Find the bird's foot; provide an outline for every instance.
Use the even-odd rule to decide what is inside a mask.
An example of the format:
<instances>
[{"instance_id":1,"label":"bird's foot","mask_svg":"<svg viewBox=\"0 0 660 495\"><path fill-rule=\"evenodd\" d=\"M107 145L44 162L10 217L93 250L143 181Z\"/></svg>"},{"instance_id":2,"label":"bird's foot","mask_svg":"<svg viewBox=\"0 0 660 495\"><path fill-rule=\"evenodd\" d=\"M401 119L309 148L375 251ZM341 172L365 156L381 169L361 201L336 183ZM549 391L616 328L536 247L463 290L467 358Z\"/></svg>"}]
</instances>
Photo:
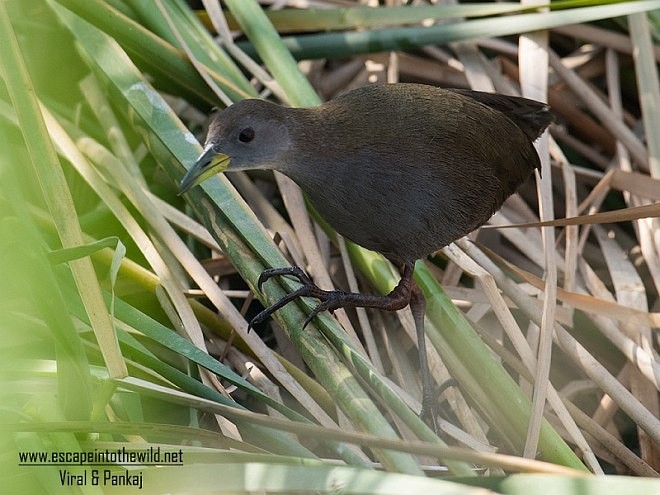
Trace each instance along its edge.
<instances>
[{"instance_id":1,"label":"bird's foot","mask_svg":"<svg viewBox=\"0 0 660 495\"><path fill-rule=\"evenodd\" d=\"M318 299L322 302L315 307L305 320L303 324L303 329L321 312L327 310L331 312L339 308L351 306L354 301L355 297L360 295L337 290L333 291L328 291L320 289L304 272L301 268L294 266L295 267L277 268L273 268L265 270L261 273L258 279L257 284L258 289L261 290L262 285L271 278L277 276L293 276L301 282L302 286L283 297L275 303L261 312L251 320L248 326L248 330L268 319L273 313L292 301L300 297L313 297Z\"/></svg>"},{"instance_id":2,"label":"bird's foot","mask_svg":"<svg viewBox=\"0 0 660 495\"><path fill-rule=\"evenodd\" d=\"M312 310L303 323L303 329L320 313L327 310L331 312L339 308L368 307L393 311L405 307L410 299L410 287L412 275L412 265L406 267L402 280L390 294L384 295L365 294L346 292L338 290L329 291L321 289L298 267L274 268L268 269L261 273L257 282L257 288L261 290L262 285L271 278L277 276L292 276L299 280L303 286L288 294L272 305L264 310L251 320L248 326L248 330L269 318L273 313L292 301L300 297L313 297L320 300L319 304Z\"/></svg>"}]
</instances>

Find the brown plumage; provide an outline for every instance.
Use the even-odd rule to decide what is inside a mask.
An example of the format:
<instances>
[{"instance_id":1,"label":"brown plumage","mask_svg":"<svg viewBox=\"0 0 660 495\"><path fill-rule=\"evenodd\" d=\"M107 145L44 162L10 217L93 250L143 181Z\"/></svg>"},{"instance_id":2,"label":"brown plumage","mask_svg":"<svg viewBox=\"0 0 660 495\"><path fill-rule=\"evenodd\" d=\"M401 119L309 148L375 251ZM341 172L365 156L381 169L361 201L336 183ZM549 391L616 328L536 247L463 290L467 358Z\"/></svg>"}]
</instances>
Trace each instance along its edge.
<instances>
[{"instance_id":1,"label":"brown plumage","mask_svg":"<svg viewBox=\"0 0 660 495\"><path fill-rule=\"evenodd\" d=\"M204 152L182 181L179 192L183 192L216 172L253 169L274 169L286 174L300 186L316 209L336 231L363 247L380 252L403 267L402 279L396 288L386 296L320 290L298 267L268 269L260 275L258 287L273 276L290 275L297 277L303 285L258 315L249 325L265 320L275 311L300 296L317 297L321 302L309 315L303 326L323 310L361 306L397 311L410 303L416 325L424 392L423 411L434 427L436 410L426 356L424 334L424 300L412 279L413 263L467 234L487 221L540 164L533 142L553 120L546 104L521 98L463 90L448 90L416 84L367 85L319 106L308 108L286 108L260 100L244 100L221 112L211 123Z\"/></svg>"},{"instance_id":2,"label":"brown plumage","mask_svg":"<svg viewBox=\"0 0 660 495\"><path fill-rule=\"evenodd\" d=\"M363 247L380 252L396 262L412 262L439 249L483 224L540 164L532 143L552 120L547 105L526 99L464 90L448 90L417 84L367 85L317 107L307 108L286 108L260 100L243 100L218 115L209 129L207 143L231 158L227 171L251 169L275 169L287 175L301 187L313 205L335 230ZM252 129L255 135L249 143L237 139L243 129Z\"/></svg>"}]
</instances>

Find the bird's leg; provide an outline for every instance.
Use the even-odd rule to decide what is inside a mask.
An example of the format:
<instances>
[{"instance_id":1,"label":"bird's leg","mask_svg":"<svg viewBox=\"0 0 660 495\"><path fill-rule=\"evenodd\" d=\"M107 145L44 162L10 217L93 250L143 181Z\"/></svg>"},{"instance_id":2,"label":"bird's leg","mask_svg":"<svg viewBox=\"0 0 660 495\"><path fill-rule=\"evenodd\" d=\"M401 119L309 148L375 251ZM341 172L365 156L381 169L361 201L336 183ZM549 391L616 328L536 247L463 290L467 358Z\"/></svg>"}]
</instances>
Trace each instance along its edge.
<instances>
[{"instance_id":1,"label":"bird's leg","mask_svg":"<svg viewBox=\"0 0 660 495\"><path fill-rule=\"evenodd\" d=\"M411 289L410 306L411 312L414 320L418 345L418 353L419 357L422 382L422 410L420 414L421 417L437 434L439 430L437 424L438 404L431 376L426 347L424 326L425 308L425 299L419 287L413 282Z\"/></svg>"},{"instance_id":2,"label":"bird's leg","mask_svg":"<svg viewBox=\"0 0 660 495\"><path fill-rule=\"evenodd\" d=\"M318 299L322 302L310 313L303 324L303 328L321 312L327 310L331 312L339 308L360 307L367 307L394 311L404 308L410 302L413 268L412 264L405 264L401 280L395 288L387 295L352 293L337 290L331 291L323 290L316 286L299 267L278 268L265 270L260 276L257 283L259 289L269 279L275 276L289 275L298 279L303 285L293 292L288 294L253 318L249 324L248 329L264 321L273 313L290 302L300 297L313 297Z\"/></svg>"},{"instance_id":3,"label":"bird's leg","mask_svg":"<svg viewBox=\"0 0 660 495\"><path fill-rule=\"evenodd\" d=\"M403 269L402 278L394 289L387 295L352 293L337 290L331 291L322 290L314 284L300 267L292 267L268 269L261 273L257 283L259 290L268 279L277 276L292 276L298 279L303 285L285 296L253 318L249 324L249 328L264 321L275 312L290 302L300 297L313 297L322 301L308 316L303 324L303 328L319 313L326 310L333 311L338 308L359 307L367 307L392 311L398 310L410 305L415 324L421 372L423 397L421 416L434 431L438 432L437 421L438 408L431 377L427 355L424 329L425 301L420 289L413 280L413 263L405 263Z\"/></svg>"}]
</instances>

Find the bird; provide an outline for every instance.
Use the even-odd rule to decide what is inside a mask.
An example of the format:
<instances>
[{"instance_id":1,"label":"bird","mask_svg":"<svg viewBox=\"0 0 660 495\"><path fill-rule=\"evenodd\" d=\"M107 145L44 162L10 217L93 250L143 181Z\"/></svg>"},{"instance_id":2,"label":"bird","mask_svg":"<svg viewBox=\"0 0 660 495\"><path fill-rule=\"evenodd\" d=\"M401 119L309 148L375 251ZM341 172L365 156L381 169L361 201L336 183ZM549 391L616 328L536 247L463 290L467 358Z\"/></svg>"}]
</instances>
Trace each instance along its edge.
<instances>
[{"instance_id":1,"label":"bird","mask_svg":"<svg viewBox=\"0 0 660 495\"><path fill-rule=\"evenodd\" d=\"M257 315L248 326L264 321L286 304L302 296L316 297L320 302L303 323L303 327L324 310L352 307L368 307L394 311L410 305L416 326L423 392L422 415L434 426L437 412L426 354L424 334L424 298L412 277L415 263L483 225L541 164L533 143L555 119L548 104L525 98L463 89L445 89L420 83L368 84L314 107L293 108L258 99L241 100L222 111L211 121L202 154L184 176L179 187L179 195L217 173L256 169L281 171L299 185L313 207L335 231L364 248L381 253L401 270L401 280L388 295L320 290L299 266L266 269L257 280L258 290L271 277L291 275L303 285Z\"/></svg>"}]
</instances>

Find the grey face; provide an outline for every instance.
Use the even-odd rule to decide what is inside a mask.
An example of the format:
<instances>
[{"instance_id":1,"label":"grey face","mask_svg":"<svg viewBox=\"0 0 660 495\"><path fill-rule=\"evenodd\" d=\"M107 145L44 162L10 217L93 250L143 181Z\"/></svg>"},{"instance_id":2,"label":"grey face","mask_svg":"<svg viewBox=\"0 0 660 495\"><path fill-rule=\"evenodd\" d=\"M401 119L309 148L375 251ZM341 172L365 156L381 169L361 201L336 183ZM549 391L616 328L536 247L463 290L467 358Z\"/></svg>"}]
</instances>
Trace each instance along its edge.
<instances>
[{"instance_id":1,"label":"grey face","mask_svg":"<svg viewBox=\"0 0 660 495\"><path fill-rule=\"evenodd\" d=\"M274 163L281 162L282 155L290 149L290 139L282 107L260 100L243 100L225 110L216 117L210 126L205 148L210 146L214 153L227 155L230 159L227 170L231 171L261 168L266 169L273 168Z\"/></svg>"},{"instance_id":2,"label":"grey face","mask_svg":"<svg viewBox=\"0 0 660 495\"><path fill-rule=\"evenodd\" d=\"M290 137L282 107L260 100L244 100L226 109L217 116L210 125L204 151L182 180L179 190L179 195L210 177L220 172L254 169L275 169L285 161L285 155L291 147Z\"/></svg>"}]
</instances>

